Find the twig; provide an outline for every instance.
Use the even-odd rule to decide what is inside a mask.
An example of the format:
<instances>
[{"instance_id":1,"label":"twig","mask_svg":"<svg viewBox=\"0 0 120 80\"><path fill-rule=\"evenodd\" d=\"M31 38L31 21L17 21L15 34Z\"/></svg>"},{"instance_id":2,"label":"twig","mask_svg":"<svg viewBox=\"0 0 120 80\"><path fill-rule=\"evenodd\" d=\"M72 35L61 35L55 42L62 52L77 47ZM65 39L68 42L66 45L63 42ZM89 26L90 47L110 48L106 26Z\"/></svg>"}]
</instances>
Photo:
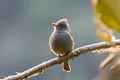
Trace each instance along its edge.
<instances>
[{"instance_id":1,"label":"twig","mask_svg":"<svg viewBox=\"0 0 120 80\"><path fill-rule=\"evenodd\" d=\"M47 61L44 61L44 62L40 64L25 71L17 74L16 75L12 75L4 78L5 79L0 79L1 80L22 80L26 78L28 78L33 75L37 73L43 72L44 71L48 68L58 64L60 64L64 61L69 59L73 59L75 57L79 56L79 55L87 53L91 51L102 49L113 47L112 45L110 45L106 42L101 42L97 43L84 46L77 48L70 53L69 55L59 58L58 57L51 59ZM118 40L114 40L113 42L115 45L113 46L115 46L120 45L120 39L116 39Z\"/></svg>"}]
</instances>

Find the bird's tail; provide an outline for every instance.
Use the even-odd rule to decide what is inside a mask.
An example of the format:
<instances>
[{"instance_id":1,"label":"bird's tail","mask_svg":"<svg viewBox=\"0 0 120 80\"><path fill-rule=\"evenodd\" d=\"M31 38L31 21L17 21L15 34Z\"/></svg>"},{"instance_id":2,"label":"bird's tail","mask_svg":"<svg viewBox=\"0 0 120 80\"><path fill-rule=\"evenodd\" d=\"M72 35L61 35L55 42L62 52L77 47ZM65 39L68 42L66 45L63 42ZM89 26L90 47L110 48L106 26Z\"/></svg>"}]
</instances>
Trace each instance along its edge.
<instances>
[{"instance_id":1,"label":"bird's tail","mask_svg":"<svg viewBox=\"0 0 120 80\"><path fill-rule=\"evenodd\" d=\"M63 63L62 67L63 71L70 72L71 70L71 68L68 60L64 62Z\"/></svg>"}]
</instances>

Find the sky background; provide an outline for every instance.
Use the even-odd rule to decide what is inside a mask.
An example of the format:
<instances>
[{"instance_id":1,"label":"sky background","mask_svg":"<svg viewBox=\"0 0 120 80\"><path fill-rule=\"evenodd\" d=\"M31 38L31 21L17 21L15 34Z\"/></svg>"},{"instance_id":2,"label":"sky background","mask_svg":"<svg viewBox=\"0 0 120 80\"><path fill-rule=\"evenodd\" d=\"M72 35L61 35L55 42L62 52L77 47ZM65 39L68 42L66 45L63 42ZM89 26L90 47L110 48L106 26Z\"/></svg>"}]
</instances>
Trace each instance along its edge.
<instances>
[{"instance_id":1,"label":"sky background","mask_svg":"<svg viewBox=\"0 0 120 80\"><path fill-rule=\"evenodd\" d=\"M68 19L68 21L70 25L71 31L75 41L75 48L93 43L98 42L100 42L99 41L96 35L96 31L93 22L93 11L91 3L91 0L0 0L0 78L14 74L17 72L21 72L52 58L57 57L50 51L48 42L50 34L52 33L53 29L52 25L51 23L55 22L60 19L64 18ZM99 69L99 65L102 60L107 56L103 54L99 55L94 53L89 53L85 55L81 55L73 60L74 61L70 60L72 70L70 73L64 72L62 71L61 66L62 65L57 65L50 68L46 70L44 74L28 79L31 80L93 80L98 73Z\"/></svg>"}]
</instances>

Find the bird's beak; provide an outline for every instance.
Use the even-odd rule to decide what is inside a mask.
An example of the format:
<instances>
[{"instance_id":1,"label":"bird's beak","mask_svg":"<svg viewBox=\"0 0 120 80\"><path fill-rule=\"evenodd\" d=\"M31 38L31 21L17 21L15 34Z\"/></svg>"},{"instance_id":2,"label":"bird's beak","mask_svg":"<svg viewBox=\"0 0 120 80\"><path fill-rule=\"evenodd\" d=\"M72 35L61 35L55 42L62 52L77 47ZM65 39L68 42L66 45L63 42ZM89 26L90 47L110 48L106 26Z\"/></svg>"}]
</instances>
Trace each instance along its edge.
<instances>
[{"instance_id":1,"label":"bird's beak","mask_svg":"<svg viewBox=\"0 0 120 80\"><path fill-rule=\"evenodd\" d=\"M56 23L52 23L53 26L57 26Z\"/></svg>"}]
</instances>

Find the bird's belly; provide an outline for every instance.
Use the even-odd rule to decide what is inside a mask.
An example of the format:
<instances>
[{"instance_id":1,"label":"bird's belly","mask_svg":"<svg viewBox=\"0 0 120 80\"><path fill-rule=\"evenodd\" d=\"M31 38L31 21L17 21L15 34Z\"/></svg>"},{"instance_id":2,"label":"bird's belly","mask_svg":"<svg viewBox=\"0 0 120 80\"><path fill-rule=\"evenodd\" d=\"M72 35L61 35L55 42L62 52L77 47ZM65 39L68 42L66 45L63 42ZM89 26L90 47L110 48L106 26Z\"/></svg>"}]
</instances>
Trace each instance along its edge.
<instances>
[{"instance_id":1,"label":"bird's belly","mask_svg":"<svg viewBox=\"0 0 120 80\"><path fill-rule=\"evenodd\" d=\"M51 40L52 44L51 46L53 50L52 51L57 55L65 55L69 52L72 51L73 47L73 43L71 38L72 37L67 34L58 34L60 35L55 35L55 39L53 36L52 42Z\"/></svg>"}]
</instances>

